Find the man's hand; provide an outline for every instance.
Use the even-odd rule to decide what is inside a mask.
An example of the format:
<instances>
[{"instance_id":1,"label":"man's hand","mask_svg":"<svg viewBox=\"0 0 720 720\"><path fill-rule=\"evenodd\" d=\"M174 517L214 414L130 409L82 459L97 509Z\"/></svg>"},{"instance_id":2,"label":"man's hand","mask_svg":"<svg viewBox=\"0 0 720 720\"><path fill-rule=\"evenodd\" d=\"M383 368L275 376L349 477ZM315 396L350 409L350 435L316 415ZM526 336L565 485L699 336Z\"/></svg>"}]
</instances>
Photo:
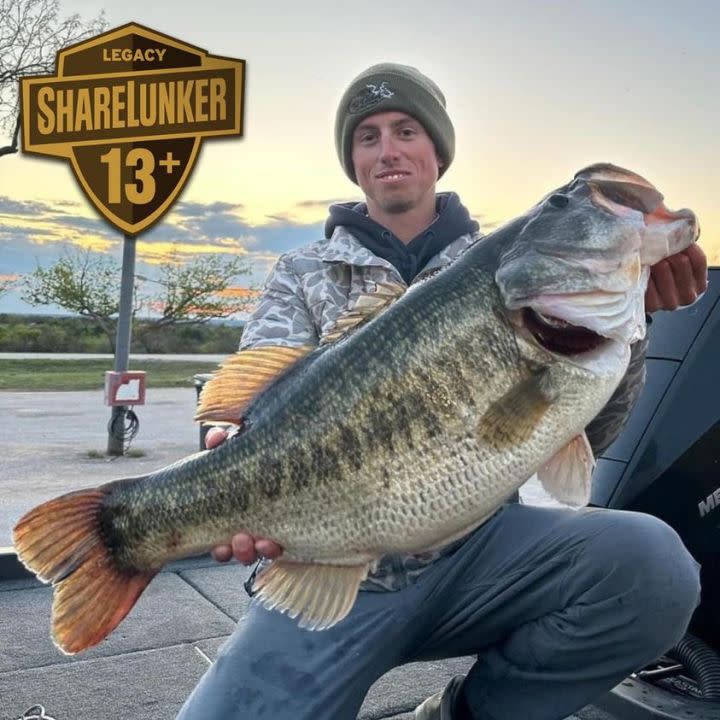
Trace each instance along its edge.
<instances>
[{"instance_id":1,"label":"man's hand","mask_svg":"<svg viewBox=\"0 0 720 720\"><path fill-rule=\"evenodd\" d=\"M266 558L273 559L281 555L283 551L282 547L271 540L264 538L257 538L245 533L238 533L232 537L231 545L219 545L213 548L211 555L217 562L227 562L234 556L237 560L246 565L250 565L261 556ZM208 449L218 446L228 437L228 433L220 427L214 427L209 430L206 436L205 443Z\"/></svg>"},{"instance_id":2,"label":"man's hand","mask_svg":"<svg viewBox=\"0 0 720 720\"><path fill-rule=\"evenodd\" d=\"M694 243L686 249L659 262L651 267L651 273L645 297L645 306L646 312L651 313L660 310L674 310L681 306L691 305L707 287L707 260L704 251Z\"/></svg>"}]
</instances>

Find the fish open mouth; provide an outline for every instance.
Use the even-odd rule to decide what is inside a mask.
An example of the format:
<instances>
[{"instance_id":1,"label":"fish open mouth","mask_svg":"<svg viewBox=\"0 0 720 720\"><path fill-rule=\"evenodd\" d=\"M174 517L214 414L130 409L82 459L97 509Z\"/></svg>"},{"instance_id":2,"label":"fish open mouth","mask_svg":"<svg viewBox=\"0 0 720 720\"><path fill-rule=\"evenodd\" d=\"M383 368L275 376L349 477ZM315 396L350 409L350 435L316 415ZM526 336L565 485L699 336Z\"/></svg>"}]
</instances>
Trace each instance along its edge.
<instances>
[{"instance_id":1,"label":"fish open mouth","mask_svg":"<svg viewBox=\"0 0 720 720\"><path fill-rule=\"evenodd\" d=\"M608 339L584 327L573 325L562 319L540 313L526 306L523 310L523 322L526 328L543 347L552 352L564 355L576 355L594 350Z\"/></svg>"}]
</instances>

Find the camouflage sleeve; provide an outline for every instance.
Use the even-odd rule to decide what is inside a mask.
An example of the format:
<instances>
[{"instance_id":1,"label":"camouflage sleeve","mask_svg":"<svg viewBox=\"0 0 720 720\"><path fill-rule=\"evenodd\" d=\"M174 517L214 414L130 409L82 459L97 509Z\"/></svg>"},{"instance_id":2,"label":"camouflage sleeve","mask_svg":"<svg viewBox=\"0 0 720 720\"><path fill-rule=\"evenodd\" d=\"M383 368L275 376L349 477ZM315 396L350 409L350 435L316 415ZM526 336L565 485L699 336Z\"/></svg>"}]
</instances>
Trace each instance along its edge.
<instances>
[{"instance_id":1,"label":"camouflage sleeve","mask_svg":"<svg viewBox=\"0 0 720 720\"><path fill-rule=\"evenodd\" d=\"M618 437L626 422L644 386L645 378L645 359L649 341L647 337L631 345L631 356L628 369L624 377L606 405L598 415L586 428L586 433L595 458L599 457Z\"/></svg>"},{"instance_id":2,"label":"camouflage sleeve","mask_svg":"<svg viewBox=\"0 0 720 720\"><path fill-rule=\"evenodd\" d=\"M281 256L267 278L258 305L246 324L239 345L240 349L272 345L293 346L318 343L318 336L311 316L305 301L303 290L287 256Z\"/></svg>"}]
</instances>

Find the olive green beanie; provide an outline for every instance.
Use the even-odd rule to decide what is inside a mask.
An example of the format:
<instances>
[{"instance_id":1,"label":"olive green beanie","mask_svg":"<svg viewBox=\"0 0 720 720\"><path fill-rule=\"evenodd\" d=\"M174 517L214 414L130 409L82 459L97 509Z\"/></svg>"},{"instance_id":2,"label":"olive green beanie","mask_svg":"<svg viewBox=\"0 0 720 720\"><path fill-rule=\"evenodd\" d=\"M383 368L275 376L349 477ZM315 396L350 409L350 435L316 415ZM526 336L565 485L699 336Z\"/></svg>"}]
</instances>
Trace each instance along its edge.
<instances>
[{"instance_id":1,"label":"olive green beanie","mask_svg":"<svg viewBox=\"0 0 720 720\"><path fill-rule=\"evenodd\" d=\"M352 160L352 142L354 130L362 120L377 113L392 111L404 112L416 119L423 127L433 141L438 157L444 162L439 170L439 177L446 171L453 159L455 142L453 126L445 108L445 97L437 85L414 67L392 63L381 63L368 68L353 80L340 101L336 115L335 130L336 148L341 165L347 175L353 182L357 182Z\"/></svg>"}]
</instances>

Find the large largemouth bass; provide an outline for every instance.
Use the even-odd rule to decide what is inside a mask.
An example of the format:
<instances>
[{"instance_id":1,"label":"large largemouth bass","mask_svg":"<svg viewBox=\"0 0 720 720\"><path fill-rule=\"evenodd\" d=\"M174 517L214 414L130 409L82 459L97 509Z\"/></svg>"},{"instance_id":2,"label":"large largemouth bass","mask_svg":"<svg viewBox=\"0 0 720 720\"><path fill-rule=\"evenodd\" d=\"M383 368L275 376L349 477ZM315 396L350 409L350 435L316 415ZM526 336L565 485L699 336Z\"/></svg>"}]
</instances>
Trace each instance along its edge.
<instances>
[{"instance_id":1,"label":"large largemouth bass","mask_svg":"<svg viewBox=\"0 0 720 720\"><path fill-rule=\"evenodd\" d=\"M275 539L285 550L258 579L259 599L268 607L284 611L310 629L328 628L343 619L353 606L359 586L376 560L388 552L417 553L445 544L477 527L535 472L554 496L577 505L587 501L593 460L583 429L605 405L627 369L630 343L645 333L643 301L650 265L691 245L699 231L692 211L669 212L660 193L639 175L602 163L586 168L527 212L474 245L446 269L406 291L385 285L361 300L317 348L264 347L237 353L206 387L198 414L200 420L235 422L241 431L218 448L197 454L152 473L61 496L28 512L13 530L19 558L43 580L54 583L53 636L60 649L72 654L100 642L123 619L154 575L169 560L208 550L240 531Z\"/></svg>"}]
</instances>

